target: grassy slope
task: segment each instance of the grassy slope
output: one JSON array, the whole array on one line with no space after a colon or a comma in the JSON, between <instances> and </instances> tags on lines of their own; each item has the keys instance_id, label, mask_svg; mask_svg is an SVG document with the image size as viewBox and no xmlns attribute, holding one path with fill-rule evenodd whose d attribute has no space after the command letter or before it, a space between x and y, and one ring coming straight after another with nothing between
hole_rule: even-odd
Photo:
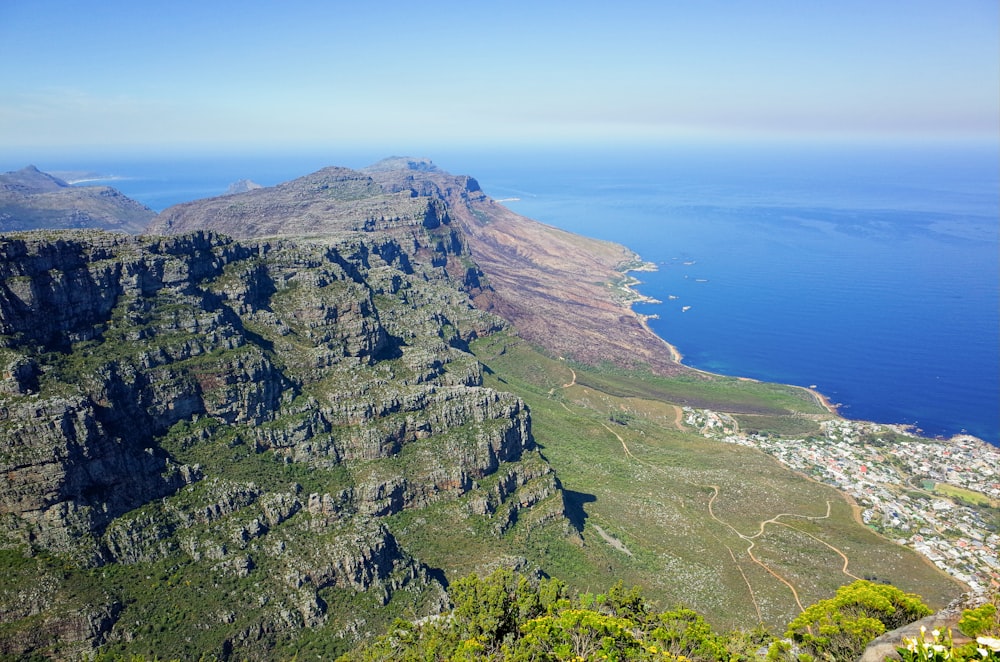
<instances>
[{"instance_id":1,"label":"grassy slope","mask_svg":"<svg viewBox=\"0 0 1000 662\"><path fill-rule=\"evenodd\" d=\"M801 389L734 379L662 378L583 368L544 356L521 341L500 334L477 342L472 349L489 370L488 385L518 393L531 406L535 438L566 489L570 517L583 528L583 543L578 547L543 537L523 541L528 556L540 558L546 571L582 589L601 590L619 580L646 587L647 595L665 608L681 603L702 612L717 628L752 627L758 619L779 631L805 606L832 595L836 587L859 577L874 577L920 594L933 606L941 606L960 593L960 586L911 551L884 540L855 521L850 504L839 492L794 474L756 450L710 441L680 425L678 403L694 402L723 411L748 413L759 429L799 429L828 414ZM846 575L840 551L850 559ZM784 512L777 522L760 526Z\"/></svg>"}]
</instances>

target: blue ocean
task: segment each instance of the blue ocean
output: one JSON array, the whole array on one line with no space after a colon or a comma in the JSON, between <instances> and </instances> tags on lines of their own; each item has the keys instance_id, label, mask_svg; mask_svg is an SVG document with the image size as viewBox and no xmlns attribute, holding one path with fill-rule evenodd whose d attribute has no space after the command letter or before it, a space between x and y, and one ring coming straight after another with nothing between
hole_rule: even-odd
<instances>
[{"instance_id":1,"label":"blue ocean","mask_svg":"<svg viewBox=\"0 0 1000 662\"><path fill-rule=\"evenodd\" d=\"M682 352L685 364L712 372L818 388L849 418L912 425L930 437L968 433L1000 445L1000 162L996 145L816 145L786 144L561 150L513 149L491 152L453 150L428 156L451 173L473 175L489 195L525 216L581 234L623 243L657 266L657 272L641 273L639 291L663 303L637 305L637 312L655 316L650 327ZM302 156L105 163L39 163L42 170L90 169L120 177L109 183L158 211L177 202L221 194L231 182L247 177L267 186L331 165L362 167L385 155L344 154Z\"/></svg>"}]
</instances>

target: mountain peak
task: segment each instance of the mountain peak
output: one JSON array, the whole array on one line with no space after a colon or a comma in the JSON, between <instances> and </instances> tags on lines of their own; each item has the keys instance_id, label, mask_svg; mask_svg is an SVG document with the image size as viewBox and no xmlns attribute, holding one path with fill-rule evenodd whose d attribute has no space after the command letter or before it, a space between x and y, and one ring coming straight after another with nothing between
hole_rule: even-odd
<instances>
[{"instance_id":1,"label":"mountain peak","mask_svg":"<svg viewBox=\"0 0 1000 662\"><path fill-rule=\"evenodd\" d=\"M229 195L248 192L249 191L264 188L263 186L249 179L241 179L231 184L227 187L226 195Z\"/></svg>"},{"instance_id":2,"label":"mountain peak","mask_svg":"<svg viewBox=\"0 0 1000 662\"><path fill-rule=\"evenodd\" d=\"M8 172L0 175L0 186L24 193L38 193L52 191L68 187L68 183L63 180L41 171L35 165L29 165L19 170Z\"/></svg>"},{"instance_id":3,"label":"mountain peak","mask_svg":"<svg viewBox=\"0 0 1000 662\"><path fill-rule=\"evenodd\" d=\"M431 160L426 158L399 156L392 156L381 160L374 164L362 169L362 172L380 172L400 170L409 170L423 172L442 172Z\"/></svg>"},{"instance_id":4,"label":"mountain peak","mask_svg":"<svg viewBox=\"0 0 1000 662\"><path fill-rule=\"evenodd\" d=\"M36 229L100 228L112 231L139 233L156 214L152 210L107 186L72 186L62 179L41 171L32 164L19 170L0 174L0 232L26 231Z\"/></svg>"}]
</instances>

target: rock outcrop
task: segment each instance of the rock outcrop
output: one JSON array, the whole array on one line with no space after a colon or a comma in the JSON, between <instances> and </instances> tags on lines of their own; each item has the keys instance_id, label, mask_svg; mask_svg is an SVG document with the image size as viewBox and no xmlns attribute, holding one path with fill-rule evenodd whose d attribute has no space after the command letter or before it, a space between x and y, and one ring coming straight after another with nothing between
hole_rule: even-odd
<instances>
[{"instance_id":1,"label":"rock outcrop","mask_svg":"<svg viewBox=\"0 0 1000 662\"><path fill-rule=\"evenodd\" d=\"M227 195L245 192L262 188L263 186L249 179L241 179L229 185L226 191Z\"/></svg>"},{"instance_id":2,"label":"rock outcrop","mask_svg":"<svg viewBox=\"0 0 1000 662\"><path fill-rule=\"evenodd\" d=\"M628 306L639 297L629 289L627 271L643 265L638 256L620 245L578 236L518 215L488 197L473 177L449 175L424 158L392 157L359 171L332 167L274 187L169 207L150 225L149 232L170 234L208 229L238 237L322 235L345 237L362 233L391 236L406 251L445 267L453 278L461 279L477 306L511 321L522 336L557 355L596 365L606 361L668 374L687 370L673 360L662 342Z\"/></svg>"},{"instance_id":3,"label":"rock outcrop","mask_svg":"<svg viewBox=\"0 0 1000 662\"><path fill-rule=\"evenodd\" d=\"M662 340L653 333L629 307L640 297L627 286L633 282L626 274L631 269L648 268L636 254L621 245L579 236L518 215L487 196L473 177L452 175L439 169L425 159L392 157L363 170L387 192L444 201L452 226L456 228L488 287L478 291L470 280L468 288L477 305L510 321L522 336L553 354L596 366L607 362L666 374L687 373L694 379L700 376L674 361Z\"/></svg>"},{"instance_id":4,"label":"rock outcrop","mask_svg":"<svg viewBox=\"0 0 1000 662\"><path fill-rule=\"evenodd\" d=\"M95 231L22 233L0 236L0 562L16 570L10 589L0 593L0 610L12 624L0 639L0 650L14 654L73 655L102 646L108 651L266 659L307 650L332 654L403 614L432 613L442 606L444 573L415 557L396 537L420 542L421 531L453 528L488 537L496 554L479 562L485 566L522 554L510 540L523 540L539 528L574 539L558 480L532 441L530 411L517 397L483 387L482 367L466 349L470 341L516 322L519 333L559 355L590 362L645 363L662 373L680 369L630 310L622 273L638 259L620 246L577 237L515 215L487 197L473 178L448 175L423 159L390 159L361 172L332 167L284 184L178 205L165 211L139 237ZM16 606L29 591L32 573L49 578L28 614ZM30 172L19 178L56 193L66 187Z\"/></svg>"},{"instance_id":5,"label":"rock outcrop","mask_svg":"<svg viewBox=\"0 0 1000 662\"><path fill-rule=\"evenodd\" d=\"M0 561L24 569L0 597L0 612L10 624L0 649L11 654L76 654L100 646L133 651L136 640L159 654L267 659L304 629L322 631L324 640L349 643L406 610L432 612L443 605L442 576L400 546L384 518L454 502L500 540L526 511L537 511L529 526L565 526L559 482L533 445L528 409L516 396L484 388L480 364L463 348L470 339L502 328L503 321L474 307L448 266L469 259L439 204L395 195L412 211L376 220L385 230L361 229L310 237L241 241L204 231L166 237L87 232L36 232L0 236ZM30 583L27 563L45 569L49 588L26 613L18 605ZM173 599L190 613L197 636L176 640L176 625L149 626L167 619ZM370 191L373 185L336 171L331 176L350 190Z\"/></svg>"}]
</instances>

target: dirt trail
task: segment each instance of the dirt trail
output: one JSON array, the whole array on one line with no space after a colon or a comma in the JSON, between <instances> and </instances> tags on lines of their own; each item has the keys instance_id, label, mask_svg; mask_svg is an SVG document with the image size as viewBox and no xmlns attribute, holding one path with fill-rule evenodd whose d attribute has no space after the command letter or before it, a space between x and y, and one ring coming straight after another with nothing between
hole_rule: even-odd
<instances>
[{"instance_id":1,"label":"dirt trail","mask_svg":"<svg viewBox=\"0 0 1000 662\"><path fill-rule=\"evenodd\" d=\"M572 378L570 382L562 385L562 388L570 388L576 384L577 376L575 372L572 368L569 368L570 372L571 372Z\"/></svg>"},{"instance_id":2,"label":"dirt trail","mask_svg":"<svg viewBox=\"0 0 1000 662\"><path fill-rule=\"evenodd\" d=\"M766 523L773 522L786 513L777 515L772 519L761 522L758 532L751 536L747 536L728 523L716 516L713 509L713 504L720 492L719 487L715 485L702 485L702 487L708 487L713 490L713 494L708 503L708 511L713 520L728 528L740 538L748 542L746 552L750 559L789 588L800 611L805 611L794 585L788 580L756 557L752 552L756 544L754 539L763 534ZM829 502L827 502L828 511L829 516Z\"/></svg>"},{"instance_id":3,"label":"dirt trail","mask_svg":"<svg viewBox=\"0 0 1000 662\"><path fill-rule=\"evenodd\" d=\"M674 421L675 427L679 430L684 430L685 428L683 424L683 410L681 406L675 405L671 405L675 408L676 413Z\"/></svg>"},{"instance_id":4,"label":"dirt trail","mask_svg":"<svg viewBox=\"0 0 1000 662\"><path fill-rule=\"evenodd\" d=\"M783 522L774 522L777 524L790 528L811 538L824 545L839 555L843 560L842 573L856 580L863 579L848 571L849 563L849 559L842 551L819 538L809 533Z\"/></svg>"},{"instance_id":5,"label":"dirt trail","mask_svg":"<svg viewBox=\"0 0 1000 662\"><path fill-rule=\"evenodd\" d=\"M727 522L718 517L714 512L714 503L720 493L720 488L715 485L703 485L691 483L699 487L706 487L712 489L713 493L708 503L709 514L712 519L748 543L746 553L752 561L789 588L794 599L801 612L805 609L794 584L754 555L753 550L756 544L755 539L763 535L768 524L786 526L806 535L827 547L839 555L843 560L842 573L855 579L860 579L848 571L849 559L841 550L815 536L781 521L781 517L793 517L812 521L830 518L832 503L827 499L825 514L820 516L795 513L780 513L767 520L761 521L757 532L751 535L744 534ZM602 422L603 427L613 434L621 444L625 455L630 459L661 473L667 475L662 468L638 458L631 452L622 436ZM736 566L747 584L751 598L760 617L760 612L751 583L736 559L731 549L727 546Z\"/></svg>"},{"instance_id":6,"label":"dirt trail","mask_svg":"<svg viewBox=\"0 0 1000 662\"><path fill-rule=\"evenodd\" d=\"M709 514L714 521L728 529L734 534L748 543L746 553L750 559L779 581L788 587L800 611L805 610L794 584L754 555L755 539L763 535L768 524L785 526L805 535L828 548L840 556L843 561L842 573L852 578L860 579L849 571L849 558L843 551L815 536L780 520L784 517L798 518L812 521L830 518L831 512L831 502L826 500L826 513L820 516L795 513L780 513L769 519L760 522L757 532L751 535L744 534L733 526L716 515L713 506L720 493L720 488L716 485L704 485L696 483L689 483L698 487L710 488L713 493L707 505ZM602 426L618 440L626 457L664 475L670 475L660 467L635 456L628 447L623 437L605 423L601 422ZM761 613L752 584L736 558L731 548L726 546L738 570L746 583L759 620L762 621ZM682 421L683 410L676 406L676 426L683 430ZM563 385L564 389L576 384L576 373L570 368L572 376L571 382ZM568 411L572 410L564 403L560 403ZM604 537L603 532L598 533Z\"/></svg>"},{"instance_id":7,"label":"dirt trail","mask_svg":"<svg viewBox=\"0 0 1000 662\"><path fill-rule=\"evenodd\" d=\"M593 527L595 530L608 544L630 557L633 556L632 552L620 541L607 533L598 525L594 523Z\"/></svg>"},{"instance_id":8,"label":"dirt trail","mask_svg":"<svg viewBox=\"0 0 1000 662\"><path fill-rule=\"evenodd\" d=\"M637 459L628 448L623 438L607 425L603 423L601 425L617 438L621 444L625 455L631 459L656 469L660 469L659 468Z\"/></svg>"},{"instance_id":9,"label":"dirt trail","mask_svg":"<svg viewBox=\"0 0 1000 662\"><path fill-rule=\"evenodd\" d=\"M748 588L748 591L755 608L758 619L758 623L763 624L763 617L752 586L750 582L742 568L739 564L731 548L727 544L726 549L729 552L734 564L744 580Z\"/></svg>"},{"instance_id":10,"label":"dirt trail","mask_svg":"<svg viewBox=\"0 0 1000 662\"><path fill-rule=\"evenodd\" d=\"M673 424L675 428L682 431L686 429L683 423L683 409L680 405L670 405L674 410L674 415ZM577 382L577 375L574 369L567 366L571 373L571 378L570 382L563 384L561 388L566 389L575 386ZM554 395L556 389L552 388L549 392L549 395ZM563 407L567 407L564 403Z\"/></svg>"}]
</instances>

